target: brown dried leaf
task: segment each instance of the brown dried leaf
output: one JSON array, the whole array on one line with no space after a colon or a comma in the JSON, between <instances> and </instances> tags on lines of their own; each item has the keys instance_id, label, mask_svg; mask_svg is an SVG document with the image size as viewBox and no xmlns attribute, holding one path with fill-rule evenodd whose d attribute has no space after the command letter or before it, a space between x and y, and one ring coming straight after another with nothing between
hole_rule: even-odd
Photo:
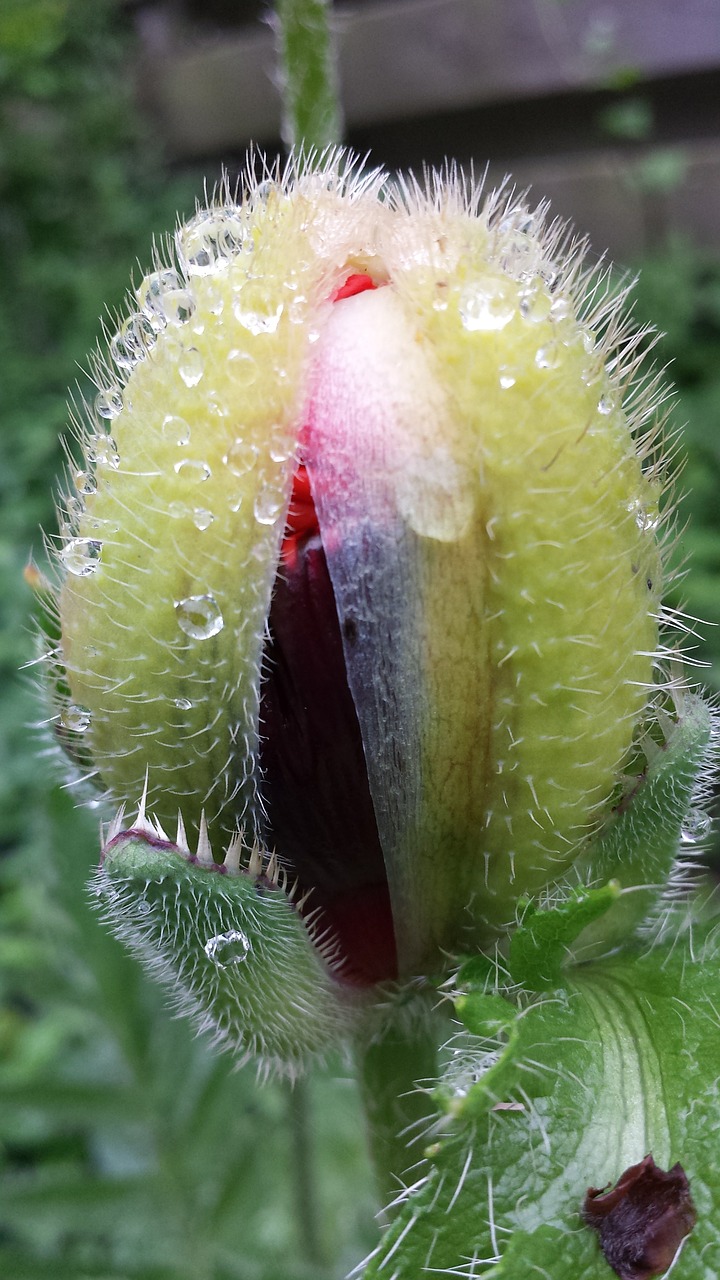
<instances>
[{"instance_id":1,"label":"brown dried leaf","mask_svg":"<svg viewBox=\"0 0 720 1280\"><path fill-rule=\"evenodd\" d=\"M597 1231L604 1256L621 1280L649 1280L664 1273L670 1265L682 1241L695 1225L696 1213L691 1197L688 1180L681 1165L677 1163L667 1172L659 1168L650 1153L639 1163L626 1169L614 1187L601 1189L589 1188L583 1205L583 1216L586 1223Z\"/></svg>"}]
</instances>

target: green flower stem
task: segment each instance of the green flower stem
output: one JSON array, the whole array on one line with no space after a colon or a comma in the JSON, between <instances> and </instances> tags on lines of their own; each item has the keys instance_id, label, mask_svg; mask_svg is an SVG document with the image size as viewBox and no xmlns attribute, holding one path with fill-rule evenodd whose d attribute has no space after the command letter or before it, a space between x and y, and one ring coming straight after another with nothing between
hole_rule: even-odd
<instances>
[{"instance_id":1,"label":"green flower stem","mask_svg":"<svg viewBox=\"0 0 720 1280\"><path fill-rule=\"evenodd\" d=\"M312 1100L307 1081L300 1079L289 1087L289 1112L292 1150L294 1194L297 1226L305 1259L319 1271L326 1272L329 1262L322 1237L317 1191L316 1155L312 1131Z\"/></svg>"},{"instance_id":2,"label":"green flower stem","mask_svg":"<svg viewBox=\"0 0 720 1280\"><path fill-rule=\"evenodd\" d=\"M277 0L276 8L278 40L283 79L283 139L289 147L322 148L338 143L342 132L342 116L338 94L337 65L334 33L329 20L331 13L331 0Z\"/></svg>"},{"instance_id":3,"label":"green flower stem","mask_svg":"<svg viewBox=\"0 0 720 1280\"><path fill-rule=\"evenodd\" d=\"M420 1018L406 1021L401 1010L400 1018L388 1022L379 1034L357 1050L358 1073L368 1132L370 1152L383 1205L390 1204L404 1185L413 1180L408 1171L421 1157L428 1140L426 1124L435 1111L429 1094L416 1086L436 1081L438 1074L438 1027L428 1011Z\"/></svg>"}]
</instances>

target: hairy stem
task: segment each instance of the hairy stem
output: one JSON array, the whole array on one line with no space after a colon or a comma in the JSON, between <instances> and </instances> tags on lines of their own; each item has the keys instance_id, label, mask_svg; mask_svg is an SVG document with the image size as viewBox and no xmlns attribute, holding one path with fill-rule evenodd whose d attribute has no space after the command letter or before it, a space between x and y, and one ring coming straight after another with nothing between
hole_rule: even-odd
<instances>
[{"instance_id":1,"label":"hairy stem","mask_svg":"<svg viewBox=\"0 0 720 1280\"><path fill-rule=\"evenodd\" d=\"M388 1023L379 1035L357 1052L359 1078L368 1131L370 1151L383 1204L388 1205L407 1182L406 1173L421 1157L427 1141L427 1121L434 1109L426 1093L416 1086L436 1081L438 1072L437 1050L438 1028L429 1011L423 1011L423 1016L412 1021L396 1021Z\"/></svg>"},{"instance_id":2,"label":"hairy stem","mask_svg":"<svg viewBox=\"0 0 720 1280\"><path fill-rule=\"evenodd\" d=\"M339 141L342 130L342 117L338 94L337 63L334 34L331 24L332 0L277 0L276 7L278 41L283 80L283 139L288 146L322 149Z\"/></svg>"},{"instance_id":3,"label":"hairy stem","mask_svg":"<svg viewBox=\"0 0 720 1280\"><path fill-rule=\"evenodd\" d=\"M299 1079L289 1091L289 1105L293 1169L293 1184L296 1220L301 1249L307 1262L320 1271L328 1267L328 1259L322 1238L319 1209L317 1198L317 1182L315 1164L315 1152L312 1134L311 1103L310 1092L306 1081Z\"/></svg>"}]
</instances>

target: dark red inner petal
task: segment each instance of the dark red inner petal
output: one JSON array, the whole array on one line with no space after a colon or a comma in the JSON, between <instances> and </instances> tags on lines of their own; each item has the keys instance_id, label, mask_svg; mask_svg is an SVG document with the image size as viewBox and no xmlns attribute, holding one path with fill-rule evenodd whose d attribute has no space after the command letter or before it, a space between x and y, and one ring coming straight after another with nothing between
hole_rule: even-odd
<instances>
[{"instance_id":1,"label":"dark red inner petal","mask_svg":"<svg viewBox=\"0 0 720 1280\"><path fill-rule=\"evenodd\" d=\"M297 879L301 890L312 890L303 911L308 916L317 911L313 929L337 943L338 960L334 968L340 980L364 986L397 977L396 949L386 873L370 791L359 725L348 682L338 614L306 468L300 465L296 473L268 622L260 716L261 732L260 762L263 776L269 841ZM346 296L372 286L358 276L348 279Z\"/></svg>"}]
</instances>

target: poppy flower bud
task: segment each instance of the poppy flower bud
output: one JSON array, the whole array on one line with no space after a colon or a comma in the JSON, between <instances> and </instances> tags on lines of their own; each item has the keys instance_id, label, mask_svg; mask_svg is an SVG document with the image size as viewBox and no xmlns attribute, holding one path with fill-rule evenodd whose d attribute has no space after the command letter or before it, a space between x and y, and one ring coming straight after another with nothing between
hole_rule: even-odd
<instances>
[{"instance_id":1,"label":"poppy flower bud","mask_svg":"<svg viewBox=\"0 0 720 1280\"><path fill-rule=\"evenodd\" d=\"M657 537L659 482L653 466L654 387L633 383L639 356L605 276L584 265L583 247L509 194L481 198L452 174L437 178L430 195L332 158L234 198L226 191L177 233L174 256L140 283L134 309L95 367L98 393L81 434L85 459L63 517L59 603L62 642L54 651L58 736L114 803L137 800L147 777L148 810L167 826L181 813L188 831L205 822L216 848L241 827L274 854L336 942L335 977L355 987L428 971L448 951L487 939L514 920L517 900L560 877L607 813L656 679L661 568Z\"/></svg>"}]
</instances>

